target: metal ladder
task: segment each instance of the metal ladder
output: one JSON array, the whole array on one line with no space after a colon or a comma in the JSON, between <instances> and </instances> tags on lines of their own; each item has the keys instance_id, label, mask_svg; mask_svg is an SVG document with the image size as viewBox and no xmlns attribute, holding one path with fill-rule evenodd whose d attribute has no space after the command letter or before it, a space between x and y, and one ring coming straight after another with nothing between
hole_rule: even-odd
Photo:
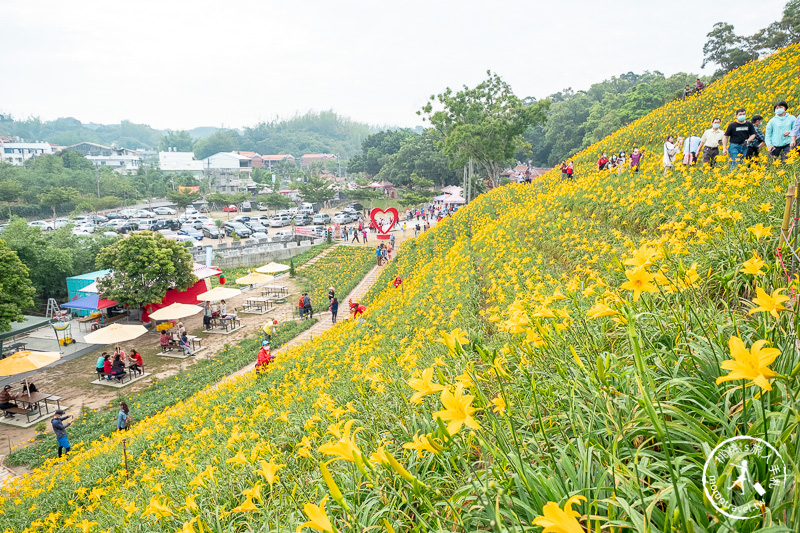
<instances>
[{"instance_id":1,"label":"metal ladder","mask_svg":"<svg viewBox=\"0 0 800 533\"><path fill-rule=\"evenodd\" d=\"M46 313L46 317L51 319L62 314L62 310L57 302L54 298L49 298L47 304Z\"/></svg>"}]
</instances>

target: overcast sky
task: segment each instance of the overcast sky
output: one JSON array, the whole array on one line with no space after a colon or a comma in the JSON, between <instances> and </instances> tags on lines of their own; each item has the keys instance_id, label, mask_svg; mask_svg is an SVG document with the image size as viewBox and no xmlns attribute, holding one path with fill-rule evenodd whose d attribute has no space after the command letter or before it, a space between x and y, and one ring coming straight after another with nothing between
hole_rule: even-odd
<instances>
[{"instance_id":1,"label":"overcast sky","mask_svg":"<svg viewBox=\"0 0 800 533\"><path fill-rule=\"evenodd\" d=\"M311 110L328 110L375 125L415 126L421 123L415 113L429 96L449 86L475 85L489 68L503 77L520 97L542 97L567 87L581 89L611 76L630 71L697 72L701 66L705 36L720 19L733 24L738 34L750 34L780 17L785 0L706 2L666 2L646 0L479 1L473 0L330 1L310 0L133 0L125 2L82 0L77 2L0 0L0 55L4 67L0 82L0 113L10 113L17 118L36 116L46 120L70 115L84 122L117 123L123 119L167 129L187 129L198 126L242 127Z\"/></svg>"}]
</instances>

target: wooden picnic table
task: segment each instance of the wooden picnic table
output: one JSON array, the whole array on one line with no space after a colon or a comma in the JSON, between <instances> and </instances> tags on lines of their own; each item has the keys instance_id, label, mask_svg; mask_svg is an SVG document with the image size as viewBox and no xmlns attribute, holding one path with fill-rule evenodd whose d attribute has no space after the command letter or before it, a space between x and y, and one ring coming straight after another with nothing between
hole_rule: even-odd
<instances>
[{"instance_id":1,"label":"wooden picnic table","mask_svg":"<svg viewBox=\"0 0 800 533\"><path fill-rule=\"evenodd\" d=\"M262 287L262 295L266 297L273 296L279 298L284 298L288 296L289 292L288 287L284 286L272 285L266 285Z\"/></svg>"},{"instance_id":2,"label":"wooden picnic table","mask_svg":"<svg viewBox=\"0 0 800 533\"><path fill-rule=\"evenodd\" d=\"M15 399L16 401L27 405L30 410L40 410L40 404L44 405L45 412L49 414L49 409L48 400L56 402L57 409L60 408L60 398L51 394L37 391L32 393L22 393Z\"/></svg>"},{"instance_id":3,"label":"wooden picnic table","mask_svg":"<svg viewBox=\"0 0 800 533\"><path fill-rule=\"evenodd\" d=\"M264 311L268 311L274 307L273 303L274 299L266 297L260 297L254 296L246 299L246 309L256 309L260 312Z\"/></svg>"},{"instance_id":4,"label":"wooden picnic table","mask_svg":"<svg viewBox=\"0 0 800 533\"><path fill-rule=\"evenodd\" d=\"M27 343L23 342L16 342L3 346L2 355L0 358L3 358L26 348Z\"/></svg>"}]
</instances>

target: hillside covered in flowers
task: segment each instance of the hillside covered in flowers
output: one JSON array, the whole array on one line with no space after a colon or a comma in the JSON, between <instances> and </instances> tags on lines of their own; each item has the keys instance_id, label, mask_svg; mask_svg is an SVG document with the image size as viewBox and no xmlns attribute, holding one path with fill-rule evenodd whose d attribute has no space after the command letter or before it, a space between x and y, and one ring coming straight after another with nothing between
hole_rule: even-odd
<instances>
[{"instance_id":1,"label":"hillside covered in flowers","mask_svg":"<svg viewBox=\"0 0 800 533\"><path fill-rule=\"evenodd\" d=\"M773 101L785 99L798 106L800 48L792 47L730 74L701 95L660 109L576 156L578 180L562 183L556 174L530 185L508 185L484 195L405 246L364 301L368 309L363 320L346 320L308 344L285 351L267 373L228 380L137 424L128 432L83 445L67 460L52 460L9 489L0 502L0 523L6 531L514 531L795 531L800 523L800 498L796 486L798 447L797 263L779 237L786 191L796 178L794 155L786 166L764 161L735 171L681 166L664 177L659 148L667 134L701 133L718 114L727 123L738 106L770 116ZM741 451L707 463L713 449L730 437L758 437L778 451L786 468L752 459L763 483L730 483L740 475ZM635 143L649 152L639 173L593 170L598 152L629 150ZM752 510L752 518L734 520L717 509L729 505ZM703 485L704 470L722 494L714 506ZM128 471L123 461L122 438L127 438ZM254 350L254 341L231 350Z\"/></svg>"}]
</instances>

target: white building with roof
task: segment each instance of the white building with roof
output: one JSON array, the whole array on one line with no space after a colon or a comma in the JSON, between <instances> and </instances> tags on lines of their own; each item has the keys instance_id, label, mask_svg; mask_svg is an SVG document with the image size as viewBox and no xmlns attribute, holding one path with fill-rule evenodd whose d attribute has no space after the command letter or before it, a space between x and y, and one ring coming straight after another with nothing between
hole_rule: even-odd
<instances>
[{"instance_id":1,"label":"white building with roof","mask_svg":"<svg viewBox=\"0 0 800 533\"><path fill-rule=\"evenodd\" d=\"M0 161L8 163L15 166L22 166L26 160L39 156L56 153L53 147L50 143L39 142L30 143L22 142L4 142L0 139Z\"/></svg>"},{"instance_id":2,"label":"white building with roof","mask_svg":"<svg viewBox=\"0 0 800 533\"><path fill-rule=\"evenodd\" d=\"M158 158L159 168L164 172L187 172L197 177L202 177L204 170L204 162L196 159L193 152L183 152L169 151L167 152L158 152Z\"/></svg>"}]
</instances>

